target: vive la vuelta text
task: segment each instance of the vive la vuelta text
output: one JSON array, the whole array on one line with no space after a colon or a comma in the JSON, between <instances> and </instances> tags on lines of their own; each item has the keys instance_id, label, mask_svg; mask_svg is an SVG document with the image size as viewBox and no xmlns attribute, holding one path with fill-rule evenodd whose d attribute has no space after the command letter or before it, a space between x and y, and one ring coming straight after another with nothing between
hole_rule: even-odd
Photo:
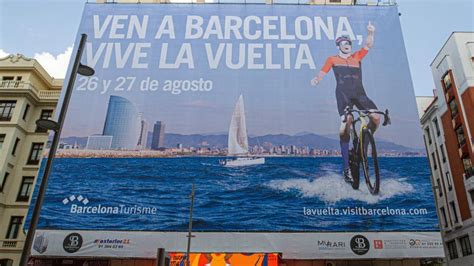
<instances>
[{"instance_id":1,"label":"vive la vuelta text","mask_svg":"<svg viewBox=\"0 0 474 266\"><path fill-rule=\"evenodd\" d=\"M93 15L90 21L93 33L86 45L86 59L88 65L95 68L110 69L184 69L207 68L214 70L223 67L234 70L242 69L259 70L299 69L305 68L316 69L316 64L311 51L312 45L321 40L333 40L338 36L347 35L361 44L363 36L354 34L348 17L341 17L300 16L288 18L284 16L209 16L205 17L196 15L178 16L166 15L151 24L149 15Z\"/></svg>"}]
</instances>

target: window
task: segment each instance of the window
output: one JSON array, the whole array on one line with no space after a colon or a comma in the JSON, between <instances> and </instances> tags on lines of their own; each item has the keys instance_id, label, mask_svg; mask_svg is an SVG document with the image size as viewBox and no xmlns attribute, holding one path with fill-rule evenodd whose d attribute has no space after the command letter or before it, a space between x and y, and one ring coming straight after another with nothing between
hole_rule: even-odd
<instances>
[{"instance_id":1,"label":"window","mask_svg":"<svg viewBox=\"0 0 474 266\"><path fill-rule=\"evenodd\" d=\"M39 119L50 119L48 118L52 117L53 110L47 109L48 110L43 110L42 109L41 114ZM42 133L46 133L47 131L48 130L38 127L36 128L36 132Z\"/></svg>"},{"instance_id":2,"label":"window","mask_svg":"<svg viewBox=\"0 0 474 266\"><path fill-rule=\"evenodd\" d=\"M467 235L460 238L459 239L463 256L468 256L472 254L472 249L470 243L469 236Z\"/></svg>"},{"instance_id":3,"label":"window","mask_svg":"<svg viewBox=\"0 0 474 266\"><path fill-rule=\"evenodd\" d=\"M458 256L456 244L455 240L453 240L446 243L447 245L449 256L450 259L452 260L458 258Z\"/></svg>"},{"instance_id":4,"label":"window","mask_svg":"<svg viewBox=\"0 0 474 266\"><path fill-rule=\"evenodd\" d=\"M446 214L444 207L441 207L440 209L443 219L444 223L443 226L445 229L448 225Z\"/></svg>"},{"instance_id":5,"label":"window","mask_svg":"<svg viewBox=\"0 0 474 266\"><path fill-rule=\"evenodd\" d=\"M433 151L431 155L432 156L433 166L436 171L437 168L437 164L435 154Z\"/></svg>"},{"instance_id":6,"label":"window","mask_svg":"<svg viewBox=\"0 0 474 266\"><path fill-rule=\"evenodd\" d=\"M474 207L474 189L472 190L470 190L469 193L471 198L471 202Z\"/></svg>"},{"instance_id":7,"label":"window","mask_svg":"<svg viewBox=\"0 0 474 266\"><path fill-rule=\"evenodd\" d=\"M18 233L20 230L23 218L24 217L18 216L12 216L10 222L8 229L7 234L5 238L8 239L15 239L18 237Z\"/></svg>"},{"instance_id":8,"label":"window","mask_svg":"<svg viewBox=\"0 0 474 266\"><path fill-rule=\"evenodd\" d=\"M19 192L18 191L17 201L22 201L27 202L29 199L33 186L34 177L29 176L27 177L23 177L22 184L21 184Z\"/></svg>"},{"instance_id":9,"label":"window","mask_svg":"<svg viewBox=\"0 0 474 266\"><path fill-rule=\"evenodd\" d=\"M468 156L467 158L463 158L463 163L465 175L466 180L467 179L474 175L474 167L473 167L471 159Z\"/></svg>"},{"instance_id":10,"label":"window","mask_svg":"<svg viewBox=\"0 0 474 266\"><path fill-rule=\"evenodd\" d=\"M440 183L440 179L438 177L437 180L436 180L439 193L439 197L442 197L443 195L442 188Z\"/></svg>"},{"instance_id":11,"label":"window","mask_svg":"<svg viewBox=\"0 0 474 266\"><path fill-rule=\"evenodd\" d=\"M0 266L13 266L13 260L9 259L0 259Z\"/></svg>"},{"instance_id":12,"label":"window","mask_svg":"<svg viewBox=\"0 0 474 266\"><path fill-rule=\"evenodd\" d=\"M6 135L4 134L0 134L0 151L2 149L3 145L3 144L5 140Z\"/></svg>"},{"instance_id":13,"label":"window","mask_svg":"<svg viewBox=\"0 0 474 266\"><path fill-rule=\"evenodd\" d=\"M30 165L35 165L39 164L41 155L41 152L43 148L43 143L32 143L32 148L31 146L30 154L28 158L27 164Z\"/></svg>"},{"instance_id":14,"label":"window","mask_svg":"<svg viewBox=\"0 0 474 266\"><path fill-rule=\"evenodd\" d=\"M447 162L446 161L446 156L444 150L444 145L442 144L441 143L440 147L442 158L443 163Z\"/></svg>"},{"instance_id":15,"label":"window","mask_svg":"<svg viewBox=\"0 0 474 266\"><path fill-rule=\"evenodd\" d=\"M2 79L2 81L10 81L14 80L14 76L3 76Z\"/></svg>"},{"instance_id":16,"label":"window","mask_svg":"<svg viewBox=\"0 0 474 266\"><path fill-rule=\"evenodd\" d=\"M426 128L425 129L425 135L426 135L428 139L428 143L431 144L432 142L431 136L430 133L429 127L428 127Z\"/></svg>"},{"instance_id":17,"label":"window","mask_svg":"<svg viewBox=\"0 0 474 266\"><path fill-rule=\"evenodd\" d=\"M12 151L11 155L12 154L14 156L15 156L16 150L20 141L20 139L18 138L16 138Z\"/></svg>"},{"instance_id":18,"label":"window","mask_svg":"<svg viewBox=\"0 0 474 266\"><path fill-rule=\"evenodd\" d=\"M0 185L1 185L0 189L0 193L1 191L2 193L5 186L7 179L9 175L9 173L7 172L5 172L4 178L1 184Z\"/></svg>"},{"instance_id":19,"label":"window","mask_svg":"<svg viewBox=\"0 0 474 266\"><path fill-rule=\"evenodd\" d=\"M433 120L434 126L435 124L436 132L437 136L440 136L440 130L438 122L438 120L439 119L435 118Z\"/></svg>"},{"instance_id":20,"label":"window","mask_svg":"<svg viewBox=\"0 0 474 266\"><path fill-rule=\"evenodd\" d=\"M448 184L448 188L451 192L452 188L452 183L451 179L450 172L446 172L446 179Z\"/></svg>"},{"instance_id":21,"label":"window","mask_svg":"<svg viewBox=\"0 0 474 266\"><path fill-rule=\"evenodd\" d=\"M444 87L446 91L450 89L452 86L451 78L449 74L449 72L445 74L442 80L443 81Z\"/></svg>"},{"instance_id":22,"label":"window","mask_svg":"<svg viewBox=\"0 0 474 266\"><path fill-rule=\"evenodd\" d=\"M450 204L451 209L453 213L454 219L454 223L457 224L459 222L457 214L456 207L454 201L451 201Z\"/></svg>"},{"instance_id":23,"label":"window","mask_svg":"<svg viewBox=\"0 0 474 266\"><path fill-rule=\"evenodd\" d=\"M458 110L457 105L455 99L453 99L449 102L449 106L451 113L451 114L453 118L458 114Z\"/></svg>"},{"instance_id":24,"label":"window","mask_svg":"<svg viewBox=\"0 0 474 266\"><path fill-rule=\"evenodd\" d=\"M24 111L22 119L25 120L27 116L30 106L31 105L27 104Z\"/></svg>"},{"instance_id":25,"label":"window","mask_svg":"<svg viewBox=\"0 0 474 266\"><path fill-rule=\"evenodd\" d=\"M0 101L0 121L10 121L15 107L16 105L16 101Z\"/></svg>"},{"instance_id":26,"label":"window","mask_svg":"<svg viewBox=\"0 0 474 266\"><path fill-rule=\"evenodd\" d=\"M459 147L460 147L465 144L466 140L465 139L463 128L464 127L460 126L455 130L456 132L456 133L458 141Z\"/></svg>"}]
</instances>

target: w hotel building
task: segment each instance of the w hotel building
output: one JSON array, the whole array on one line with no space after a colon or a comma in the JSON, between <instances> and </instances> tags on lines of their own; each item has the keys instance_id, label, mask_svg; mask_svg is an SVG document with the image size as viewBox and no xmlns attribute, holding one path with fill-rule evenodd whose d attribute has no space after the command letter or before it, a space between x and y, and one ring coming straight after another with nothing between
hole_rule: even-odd
<instances>
[{"instance_id":1,"label":"w hotel building","mask_svg":"<svg viewBox=\"0 0 474 266\"><path fill-rule=\"evenodd\" d=\"M43 152L47 142L48 136L46 131L36 126L35 121L41 118L46 119L52 116L59 98L63 80L53 79L36 60L17 55L11 55L0 59L0 265L18 265L18 261L22 251L25 238L23 227Z\"/></svg>"},{"instance_id":2,"label":"w hotel building","mask_svg":"<svg viewBox=\"0 0 474 266\"><path fill-rule=\"evenodd\" d=\"M440 222L440 227L445 245L445 250L449 265L470 265L474 260L473 250L474 242L474 156L473 148L474 144L474 32L453 32L433 61L431 65L435 86L435 97L429 106L425 109L421 120L424 131L425 140L432 171L432 179Z\"/></svg>"}]
</instances>

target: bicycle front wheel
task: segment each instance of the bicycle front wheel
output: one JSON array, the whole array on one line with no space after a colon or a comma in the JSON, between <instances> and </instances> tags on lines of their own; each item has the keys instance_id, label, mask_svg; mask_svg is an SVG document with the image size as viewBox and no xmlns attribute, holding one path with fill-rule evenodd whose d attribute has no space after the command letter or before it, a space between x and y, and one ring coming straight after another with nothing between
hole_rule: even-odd
<instances>
[{"instance_id":1,"label":"bicycle front wheel","mask_svg":"<svg viewBox=\"0 0 474 266\"><path fill-rule=\"evenodd\" d=\"M379 192L380 186L380 178L379 171L377 154L375 142L372 133L367 129L363 129L361 138L362 142L361 148L362 146L361 152L362 150L361 159L366 182L370 193L376 196Z\"/></svg>"}]
</instances>

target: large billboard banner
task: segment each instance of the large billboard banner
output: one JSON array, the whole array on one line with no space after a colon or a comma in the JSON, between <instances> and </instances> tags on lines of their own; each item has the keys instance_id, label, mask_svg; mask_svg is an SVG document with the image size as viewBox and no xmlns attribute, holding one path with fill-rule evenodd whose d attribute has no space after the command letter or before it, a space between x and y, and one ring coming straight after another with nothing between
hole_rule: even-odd
<instances>
[{"instance_id":1,"label":"large billboard banner","mask_svg":"<svg viewBox=\"0 0 474 266\"><path fill-rule=\"evenodd\" d=\"M258 253L263 252L289 254L293 257L408 257L428 247L412 248L409 241L419 239L435 244L440 240L437 219L412 84L396 6L380 6L218 5L150 5L86 4L78 34L85 33L89 36L81 61L95 69L95 76L77 78L38 227L53 241L76 231L103 232L105 238L113 238L117 234L126 234L126 239L137 239L141 231L153 231L143 243L160 243L171 252L182 252L186 237L178 237L187 230L191 188L196 184L193 230L200 233L192 245L196 252ZM424 255L430 257L443 256L442 246L432 245ZM120 251L94 250L94 255L120 256ZM244 245L232 238L236 232L245 233ZM381 246L385 240L399 248L384 250ZM308 243L305 247L295 248L296 243ZM208 243L221 243L227 238L228 244L214 245ZM370 251L365 249L365 241L371 245Z\"/></svg>"}]
</instances>

